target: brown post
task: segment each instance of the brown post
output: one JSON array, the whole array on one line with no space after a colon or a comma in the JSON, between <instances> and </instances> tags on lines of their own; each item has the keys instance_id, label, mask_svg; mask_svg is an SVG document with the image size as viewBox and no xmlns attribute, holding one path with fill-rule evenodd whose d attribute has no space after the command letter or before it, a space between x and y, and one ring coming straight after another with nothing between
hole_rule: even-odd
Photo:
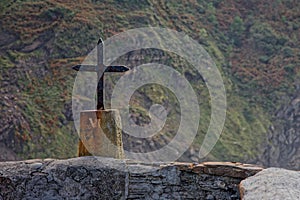
<instances>
[{"instance_id":1,"label":"brown post","mask_svg":"<svg viewBox=\"0 0 300 200\"><path fill-rule=\"evenodd\" d=\"M124 158L122 139L121 120L118 110L112 109L107 110L99 110L85 111L81 112L80 117L80 134L79 149L78 156L86 156L90 155L107 157L118 158Z\"/></svg>"}]
</instances>

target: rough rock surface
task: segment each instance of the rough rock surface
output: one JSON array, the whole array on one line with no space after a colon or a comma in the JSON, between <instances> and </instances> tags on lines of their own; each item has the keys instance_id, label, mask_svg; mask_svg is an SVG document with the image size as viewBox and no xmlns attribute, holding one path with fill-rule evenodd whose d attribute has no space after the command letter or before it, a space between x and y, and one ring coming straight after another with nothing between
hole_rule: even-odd
<instances>
[{"instance_id":1,"label":"rough rock surface","mask_svg":"<svg viewBox=\"0 0 300 200\"><path fill-rule=\"evenodd\" d=\"M239 199L240 197L238 186L241 180L245 178L253 175L262 170L259 166L245 165L238 163L220 163L214 162L198 164L184 163L161 163L143 164L127 160L118 160L110 158L94 157L81 157L65 160L55 160L51 159L39 160L32 160L16 162L6 162L0 163L0 199L212 199Z\"/></svg>"},{"instance_id":2,"label":"rough rock surface","mask_svg":"<svg viewBox=\"0 0 300 200\"><path fill-rule=\"evenodd\" d=\"M270 127L267 140L267 144L262 147L264 150L262 155L256 163L261 164L264 166L280 167L290 169L296 170L300 170L300 82L299 84L297 94L297 96L295 97L285 105L282 106L277 112L275 116L275 120L274 125Z\"/></svg>"},{"instance_id":3,"label":"rough rock surface","mask_svg":"<svg viewBox=\"0 0 300 200\"><path fill-rule=\"evenodd\" d=\"M263 170L255 175L246 179L241 182L240 187L241 195L243 200L272 200L296 200L300 199L300 171L294 171L278 168L269 168Z\"/></svg>"},{"instance_id":4,"label":"rough rock surface","mask_svg":"<svg viewBox=\"0 0 300 200\"><path fill-rule=\"evenodd\" d=\"M0 142L0 153L1 151L0 157L0 161L1 161L17 160L18 159L16 153L14 152L9 148L7 148L7 147L4 143Z\"/></svg>"}]
</instances>

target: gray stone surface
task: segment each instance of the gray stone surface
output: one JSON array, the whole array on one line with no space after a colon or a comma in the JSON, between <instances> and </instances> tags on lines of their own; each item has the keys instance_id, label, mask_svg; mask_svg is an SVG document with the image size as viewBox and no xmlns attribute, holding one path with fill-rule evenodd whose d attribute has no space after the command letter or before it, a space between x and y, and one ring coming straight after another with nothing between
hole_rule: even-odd
<instances>
[{"instance_id":1,"label":"gray stone surface","mask_svg":"<svg viewBox=\"0 0 300 200\"><path fill-rule=\"evenodd\" d=\"M133 161L99 157L81 157L66 160L40 159L15 162L4 162L0 163L0 199L212 199L239 199L240 197L238 186L241 180L257 173L263 168L237 163L219 163L215 162L198 164L184 163L160 163L144 164Z\"/></svg>"},{"instance_id":2,"label":"gray stone surface","mask_svg":"<svg viewBox=\"0 0 300 200\"><path fill-rule=\"evenodd\" d=\"M255 175L246 179L241 182L240 187L241 195L243 200L300 200L300 171L294 171L278 168L269 168L263 170Z\"/></svg>"},{"instance_id":3,"label":"gray stone surface","mask_svg":"<svg viewBox=\"0 0 300 200\"><path fill-rule=\"evenodd\" d=\"M117 165L120 167L124 166L121 162L111 159L106 158L105 160L92 158L93 157L84 157L80 158L65 160L34 160L18 162L8 162L0 164L0 199L83 199L100 199L98 194L101 194L101 199L121 199L125 195L124 191L125 185L125 174L109 166L110 165Z\"/></svg>"}]
</instances>

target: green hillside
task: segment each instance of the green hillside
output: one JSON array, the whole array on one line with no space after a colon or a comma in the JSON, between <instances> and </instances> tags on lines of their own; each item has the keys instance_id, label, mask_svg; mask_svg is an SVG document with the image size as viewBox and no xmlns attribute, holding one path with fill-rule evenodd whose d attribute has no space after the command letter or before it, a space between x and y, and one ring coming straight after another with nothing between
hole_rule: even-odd
<instances>
[{"instance_id":1,"label":"green hillside","mask_svg":"<svg viewBox=\"0 0 300 200\"><path fill-rule=\"evenodd\" d=\"M269 127L274 123L275 112L296 94L296 85L300 75L299 22L300 2L289 0L264 1L250 0L233 1L229 0L198 1L194 0L183 1L129 0L81 0L75 3L70 0L27 0L21 1L5 0L0 3L0 79L1 83L0 94L0 141L20 159L53 157L63 158L76 156L78 138L72 119L71 102L73 85L76 75L71 66L80 63L95 46L99 37L106 39L118 33L134 28L156 26L182 31L201 44L213 58L224 79L227 97L227 117L221 138L206 160L224 160L246 162L254 162L261 153L266 140ZM141 87L131 104L133 115L136 121L147 123L147 109L151 103L164 103L163 99L170 99L174 104L169 107L174 113L174 119L170 120L164 131L171 135L178 119L177 102L169 90L156 85ZM203 81L199 81L200 76L191 71L184 71L185 61L170 53L160 60L164 64L171 64L191 82L200 100L201 118L199 132L194 143L195 148L199 147L207 130L210 117L210 106L208 92ZM131 62L128 55L120 59L131 67L138 63L146 63L154 59L151 53L135 63Z\"/></svg>"}]
</instances>

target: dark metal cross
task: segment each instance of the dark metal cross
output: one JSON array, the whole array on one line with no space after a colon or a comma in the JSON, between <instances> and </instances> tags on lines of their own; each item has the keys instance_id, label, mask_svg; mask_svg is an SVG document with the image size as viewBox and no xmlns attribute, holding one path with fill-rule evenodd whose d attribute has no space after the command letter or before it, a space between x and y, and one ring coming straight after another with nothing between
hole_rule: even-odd
<instances>
[{"instance_id":1,"label":"dark metal cross","mask_svg":"<svg viewBox=\"0 0 300 200\"><path fill-rule=\"evenodd\" d=\"M77 65L73 67L74 70L79 71L83 71L96 72L97 74L98 81L97 90L97 110L104 110L104 74L107 72L125 72L129 70L129 68L125 66L105 66L103 62L104 48L104 44L101 38L100 38L97 44L97 65Z\"/></svg>"}]
</instances>

